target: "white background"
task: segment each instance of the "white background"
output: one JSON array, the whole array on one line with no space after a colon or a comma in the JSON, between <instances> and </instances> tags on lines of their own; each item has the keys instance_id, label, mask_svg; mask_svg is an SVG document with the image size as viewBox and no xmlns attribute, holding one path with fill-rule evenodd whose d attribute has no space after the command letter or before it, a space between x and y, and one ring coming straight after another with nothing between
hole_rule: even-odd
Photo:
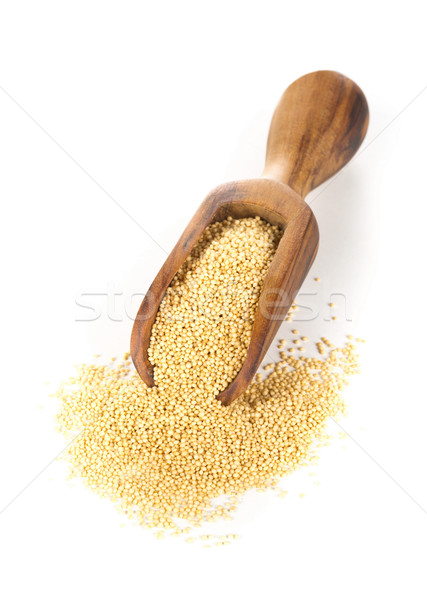
<instances>
[{"instance_id":1,"label":"white background","mask_svg":"<svg viewBox=\"0 0 427 600\"><path fill-rule=\"evenodd\" d=\"M425 151L427 100L425 21L420 2L222 2L91 2L14 2L0 3L0 128L2 425L0 439L1 482L0 489L1 598L287 598L292 599L427 598L425 573L427 536L425 345ZM318 257L303 291L318 291L319 318L297 325L307 336L327 335L339 343L349 331L368 338L362 350L363 373L353 378L346 394L351 413L340 424L352 437L324 449L314 478L304 471L283 482L289 497L280 500L272 494L249 494L234 523L218 526L217 531L240 533L242 538L228 547L207 549L178 540L157 541L149 532L124 522L111 505L66 480L66 465L53 460L65 445L53 428L56 401L49 396L61 379L72 374L73 366L99 352L107 359L126 350L136 305L128 307L130 294L144 292L186 223L208 190L223 181L260 175L271 114L283 90L298 76L316 69L337 69L355 80L366 93L372 118L362 153L332 182L308 196L320 225L321 241ZM345 294L349 320L328 321L327 302L330 293ZM84 294L96 294L97 321L83 321L90 311L76 305ZM115 307L108 306L105 293L117 293ZM331 423L331 433L337 435L339 427Z\"/></svg>"}]
</instances>

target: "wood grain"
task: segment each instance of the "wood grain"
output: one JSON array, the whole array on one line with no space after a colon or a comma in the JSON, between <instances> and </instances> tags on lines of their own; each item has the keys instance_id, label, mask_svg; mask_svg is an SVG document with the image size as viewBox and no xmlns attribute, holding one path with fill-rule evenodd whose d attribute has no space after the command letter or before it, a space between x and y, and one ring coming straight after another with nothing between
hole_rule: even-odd
<instances>
[{"instance_id":1,"label":"wood grain","mask_svg":"<svg viewBox=\"0 0 427 600\"><path fill-rule=\"evenodd\" d=\"M131 354L137 371L147 385L155 385L153 370L147 354L152 327L161 301L174 276L197 242L205 228L212 222L222 220L229 216L240 218L258 215L283 229L283 234L265 279L256 313L250 344L243 366L234 380L217 398L224 404L228 404L244 391L254 376L290 307L316 255L319 236L316 220L311 210L303 199L308 192L339 171L353 156L362 142L368 125L368 106L362 91L354 82L339 73L328 71L319 71L304 76L296 81L285 91L273 116L267 143L266 163L262 178L228 183L215 188L204 200L186 228L147 292L136 317L131 338Z\"/></svg>"},{"instance_id":2,"label":"wood grain","mask_svg":"<svg viewBox=\"0 0 427 600\"><path fill-rule=\"evenodd\" d=\"M364 94L354 82L340 74L332 71L319 71L302 77L287 88L279 102L272 119L267 144L266 164L263 175L286 183L302 197L336 173L352 158L364 139L368 124L368 107Z\"/></svg>"}]
</instances>

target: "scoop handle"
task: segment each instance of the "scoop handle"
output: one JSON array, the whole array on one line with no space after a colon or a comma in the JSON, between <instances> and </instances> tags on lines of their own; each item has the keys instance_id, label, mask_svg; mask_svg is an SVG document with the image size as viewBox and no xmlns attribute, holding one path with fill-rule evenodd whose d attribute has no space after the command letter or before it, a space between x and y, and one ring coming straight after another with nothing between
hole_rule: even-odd
<instances>
[{"instance_id":1,"label":"scoop handle","mask_svg":"<svg viewBox=\"0 0 427 600\"><path fill-rule=\"evenodd\" d=\"M369 117L367 101L361 89L350 79L339 73L332 71L317 71L306 75L298 79L287 88L281 98L273 116L268 137L265 168L262 176L277 180L287 185L304 198L309 192L339 171L354 155L360 146L366 133Z\"/></svg>"}]
</instances>

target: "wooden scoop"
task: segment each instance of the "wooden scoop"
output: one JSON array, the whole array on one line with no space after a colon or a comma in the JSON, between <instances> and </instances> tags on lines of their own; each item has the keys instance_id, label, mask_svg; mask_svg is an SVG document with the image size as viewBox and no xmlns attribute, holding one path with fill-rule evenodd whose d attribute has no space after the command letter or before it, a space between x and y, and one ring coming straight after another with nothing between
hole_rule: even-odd
<instances>
[{"instance_id":1,"label":"wooden scoop","mask_svg":"<svg viewBox=\"0 0 427 600\"><path fill-rule=\"evenodd\" d=\"M258 305L247 355L241 369L231 384L218 395L218 399L226 406L245 390L255 374L276 334L309 270L318 249L318 227L313 213L303 199L309 192L339 171L354 155L364 139L368 123L368 107L364 94L354 82L339 73L331 71L317 71L301 77L286 89L273 115L268 138L265 168L261 178L231 182L215 188L202 203L154 280L138 311L131 337L131 355L138 373L147 385L154 386L153 371L147 353L152 328L159 306L170 283L208 225L228 217L239 218L259 216L284 230L266 276Z\"/></svg>"}]
</instances>

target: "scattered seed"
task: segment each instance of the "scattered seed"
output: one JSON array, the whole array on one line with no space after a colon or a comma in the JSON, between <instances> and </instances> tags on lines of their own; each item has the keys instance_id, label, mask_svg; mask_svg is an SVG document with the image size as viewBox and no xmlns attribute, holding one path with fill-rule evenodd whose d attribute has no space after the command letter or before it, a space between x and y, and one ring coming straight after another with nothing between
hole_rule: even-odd
<instances>
[{"instance_id":1,"label":"scattered seed","mask_svg":"<svg viewBox=\"0 0 427 600\"><path fill-rule=\"evenodd\" d=\"M318 352L322 355L326 354L326 352L324 344L320 342L319 341L316 345Z\"/></svg>"},{"instance_id":2,"label":"scattered seed","mask_svg":"<svg viewBox=\"0 0 427 600\"><path fill-rule=\"evenodd\" d=\"M279 478L316 459L312 456L313 448L331 416L338 416L346 408L340 391L350 375L357 371L357 358L353 344L332 350L325 359L290 356L295 348L279 353L282 359L264 379L257 376L247 390L229 406L223 407L216 396L235 378L245 359L262 285L281 235L279 230L258 218L230 219L209 226L171 283L162 301L153 327L148 354L154 369L155 387L148 388L134 371L129 372L118 361L113 365L80 365L75 376L57 391L61 406L57 421L64 435L80 432L65 452L74 474L81 476L88 487L102 496L109 496L130 519L133 514L143 527L172 531L172 535L187 535L201 523L231 519L232 508L247 489L270 489ZM213 506L212 501L223 494L228 499ZM175 519L184 519L188 527L178 528ZM330 345L323 338L320 348ZM189 544L196 538L185 539Z\"/></svg>"}]
</instances>

